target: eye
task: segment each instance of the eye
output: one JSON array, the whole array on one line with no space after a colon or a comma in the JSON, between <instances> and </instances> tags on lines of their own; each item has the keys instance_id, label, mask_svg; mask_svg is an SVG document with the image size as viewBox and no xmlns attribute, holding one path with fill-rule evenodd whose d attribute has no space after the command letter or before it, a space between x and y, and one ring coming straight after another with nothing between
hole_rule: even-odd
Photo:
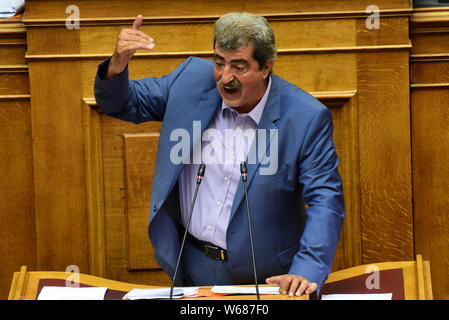
<instances>
[{"instance_id":1,"label":"eye","mask_svg":"<svg viewBox=\"0 0 449 320\"><path fill-rule=\"evenodd\" d=\"M241 73L245 71L246 69L246 67L242 66L234 66L233 68L237 71L235 72Z\"/></svg>"},{"instance_id":2,"label":"eye","mask_svg":"<svg viewBox=\"0 0 449 320\"><path fill-rule=\"evenodd\" d=\"M222 68L224 65L224 63L219 61L215 61L215 66L218 68Z\"/></svg>"}]
</instances>

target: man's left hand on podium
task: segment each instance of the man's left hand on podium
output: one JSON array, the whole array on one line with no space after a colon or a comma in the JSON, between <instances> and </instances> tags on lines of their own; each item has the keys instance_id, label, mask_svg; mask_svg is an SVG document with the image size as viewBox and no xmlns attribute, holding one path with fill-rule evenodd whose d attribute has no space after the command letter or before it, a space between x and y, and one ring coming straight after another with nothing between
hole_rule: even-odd
<instances>
[{"instance_id":1,"label":"man's left hand on podium","mask_svg":"<svg viewBox=\"0 0 449 320\"><path fill-rule=\"evenodd\" d=\"M266 279L266 283L276 285L280 287L280 294L287 294L292 297L296 295L296 296L300 296L304 293L311 295L317 288L317 283L311 282L305 278L301 276L293 274L283 274L285 275L274 276Z\"/></svg>"}]
</instances>

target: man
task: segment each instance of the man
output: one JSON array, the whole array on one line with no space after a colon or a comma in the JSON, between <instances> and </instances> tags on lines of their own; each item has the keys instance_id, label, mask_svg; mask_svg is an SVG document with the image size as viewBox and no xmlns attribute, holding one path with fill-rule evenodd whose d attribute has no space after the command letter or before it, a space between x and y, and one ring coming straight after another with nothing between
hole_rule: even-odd
<instances>
[{"instance_id":1,"label":"man","mask_svg":"<svg viewBox=\"0 0 449 320\"><path fill-rule=\"evenodd\" d=\"M248 164L248 193L252 224L258 277L263 281L280 286L283 293L292 295L310 294L320 289L330 272L344 217L344 204L341 180L337 170L338 160L332 140L332 119L328 109L307 93L271 73L276 55L274 35L266 19L246 13L233 13L222 16L215 24L213 63L205 59L189 58L166 77L128 81L127 64L138 49L150 50L154 48L154 40L139 30L144 18L138 15L131 29L121 30L114 54L99 66L95 84L95 93L98 104L104 112L116 118L137 123L144 121L163 121L159 142L152 197L149 232L158 263L172 278L180 246L180 236L185 227L195 185L199 162L189 161L196 156L194 151L180 161L173 161L173 151L178 141L174 132L181 129L193 136L198 123L203 135L210 130L221 133L238 128L268 133L261 138L253 136L245 140L240 133L232 137L238 142L231 146L225 142L230 140L196 138L188 149L203 152L208 148L218 154L223 149L231 161L217 161L207 167L197 200L182 261L182 285L245 284L254 282L243 189L240 179L239 163L253 155L250 147L263 142L274 158L276 170L264 173L267 154Z\"/></svg>"}]
</instances>

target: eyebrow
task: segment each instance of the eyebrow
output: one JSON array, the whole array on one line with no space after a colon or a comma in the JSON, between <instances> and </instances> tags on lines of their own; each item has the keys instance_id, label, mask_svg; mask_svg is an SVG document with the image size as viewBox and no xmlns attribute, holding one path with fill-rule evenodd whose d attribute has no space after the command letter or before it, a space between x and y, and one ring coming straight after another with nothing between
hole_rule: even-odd
<instances>
[{"instance_id":1,"label":"eyebrow","mask_svg":"<svg viewBox=\"0 0 449 320\"><path fill-rule=\"evenodd\" d=\"M230 61L232 62L230 63L243 63L247 64L249 62L245 59L234 59ZM217 58L223 60L224 60L226 59L218 54L214 54L214 59Z\"/></svg>"}]
</instances>

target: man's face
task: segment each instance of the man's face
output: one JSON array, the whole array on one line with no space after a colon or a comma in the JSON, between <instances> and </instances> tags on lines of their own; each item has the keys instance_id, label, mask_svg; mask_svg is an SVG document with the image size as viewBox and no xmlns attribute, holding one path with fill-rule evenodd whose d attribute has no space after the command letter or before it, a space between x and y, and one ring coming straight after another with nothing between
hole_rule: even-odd
<instances>
[{"instance_id":1,"label":"man's face","mask_svg":"<svg viewBox=\"0 0 449 320\"><path fill-rule=\"evenodd\" d=\"M238 112L245 113L251 111L263 96L267 86L267 78L274 62L270 61L262 70L259 70L259 63L253 57L253 46L247 46L241 47L232 51L227 51L223 50L216 44L214 52L214 79L217 84L217 88L224 102L229 106L235 108Z\"/></svg>"}]
</instances>

